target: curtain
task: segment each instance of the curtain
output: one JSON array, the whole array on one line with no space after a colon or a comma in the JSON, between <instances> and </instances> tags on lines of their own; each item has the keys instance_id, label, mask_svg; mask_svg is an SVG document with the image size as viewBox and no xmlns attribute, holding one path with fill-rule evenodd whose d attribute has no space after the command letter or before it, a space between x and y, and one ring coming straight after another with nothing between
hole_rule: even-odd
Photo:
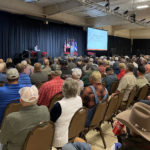
<instances>
[{"instance_id":1,"label":"curtain","mask_svg":"<svg viewBox=\"0 0 150 150\"><path fill-rule=\"evenodd\" d=\"M44 24L44 21L36 20L37 19L32 19L26 16L21 15L17 15L4 12L0 12L0 57L4 59L11 57L13 58L16 54L22 53L25 50L30 50L34 49L34 46L37 45L40 50L48 52L48 56L54 57L63 56L64 50L64 41L68 38L77 40L78 48L78 53L79 55L83 55L86 48L85 46L86 34L82 27L72 26L71 25L54 23L50 22L48 25Z\"/></svg>"}]
</instances>

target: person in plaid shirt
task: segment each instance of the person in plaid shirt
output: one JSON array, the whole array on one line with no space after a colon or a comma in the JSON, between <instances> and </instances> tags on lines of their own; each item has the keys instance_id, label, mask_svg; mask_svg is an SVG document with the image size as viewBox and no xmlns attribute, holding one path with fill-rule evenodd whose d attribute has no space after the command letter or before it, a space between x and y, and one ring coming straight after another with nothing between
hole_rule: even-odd
<instances>
[{"instance_id":1,"label":"person in plaid shirt","mask_svg":"<svg viewBox=\"0 0 150 150\"><path fill-rule=\"evenodd\" d=\"M47 82L42 85L39 91L39 97L38 104L41 105L46 105L48 108L51 99L53 96L62 91L62 87L64 82L65 81L61 79L60 76L62 72L61 72L60 68L56 67L55 67L51 73L52 80L51 80Z\"/></svg>"}]
</instances>

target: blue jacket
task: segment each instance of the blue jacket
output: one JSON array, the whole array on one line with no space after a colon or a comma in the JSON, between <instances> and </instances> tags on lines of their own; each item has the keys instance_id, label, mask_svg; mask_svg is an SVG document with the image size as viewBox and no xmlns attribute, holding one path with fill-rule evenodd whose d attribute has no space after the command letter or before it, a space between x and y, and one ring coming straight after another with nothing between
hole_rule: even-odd
<instances>
[{"instance_id":1,"label":"blue jacket","mask_svg":"<svg viewBox=\"0 0 150 150\"><path fill-rule=\"evenodd\" d=\"M28 86L30 86L31 85L31 81L29 75L28 75L24 73L20 73L19 76L19 78L18 83L21 84Z\"/></svg>"},{"instance_id":2,"label":"blue jacket","mask_svg":"<svg viewBox=\"0 0 150 150\"><path fill-rule=\"evenodd\" d=\"M8 104L12 101L15 100L20 99L19 90L23 87L25 87L25 85L17 84L6 84L2 87L0 87L0 125L1 123L5 109Z\"/></svg>"}]
</instances>

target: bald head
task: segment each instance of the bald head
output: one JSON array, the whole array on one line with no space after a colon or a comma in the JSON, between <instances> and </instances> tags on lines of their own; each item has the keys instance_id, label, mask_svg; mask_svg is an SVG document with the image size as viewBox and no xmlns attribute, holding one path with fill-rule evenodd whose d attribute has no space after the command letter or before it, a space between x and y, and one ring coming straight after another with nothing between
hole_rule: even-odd
<instances>
[{"instance_id":1,"label":"bald head","mask_svg":"<svg viewBox=\"0 0 150 150\"><path fill-rule=\"evenodd\" d=\"M7 64L3 62L1 63L0 64L0 72L5 72L6 65Z\"/></svg>"},{"instance_id":2,"label":"bald head","mask_svg":"<svg viewBox=\"0 0 150 150\"><path fill-rule=\"evenodd\" d=\"M40 63L35 63L34 66L34 72L40 72L42 70L41 65Z\"/></svg>"},{"instance_id":3,"label":"bald head","mask_svg":"<svg viewBox=\"0 0 150 150\"><path fill-rule=\"evenodd\" d=\"M44 66L49 66L49 60L48 59L44 59Z\"/></svg>"},{"instance_id":4,"label":"bald head","mask_svg":"<svg viewBox=\"0 0 150 150\"><path fill-rule=\"evenodd\" d=\"M3 63L4 62L3 59L0 59L0 63Z\"/></svg>"}]
</instances>

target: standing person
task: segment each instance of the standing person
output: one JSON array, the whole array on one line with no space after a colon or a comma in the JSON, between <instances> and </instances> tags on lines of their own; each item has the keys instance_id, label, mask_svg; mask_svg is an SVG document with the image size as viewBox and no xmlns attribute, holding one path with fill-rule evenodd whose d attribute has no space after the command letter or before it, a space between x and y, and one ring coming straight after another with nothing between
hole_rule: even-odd
<instances>
[{"instance_id":1,"label":"standing person","mask_svg":"<svg viewBox=\"0 0 150 150\"><path fill-rule=\"evenodd\" d=\"M45 122L50 120L49 112L46 106L39 106L36 104L38 99L38 89L34 86L31 87L25 87L21 89L20 88L19 94L20 92L20 102L22 106L22 108L18 111L20 112L14 112L8 115L5 120L0 133L0 141L2 145L3 143L3 150L19 150L23 149L24 144L27 136L30 131L37 125L41 122Z\"/></svg>"}]
</instances>

